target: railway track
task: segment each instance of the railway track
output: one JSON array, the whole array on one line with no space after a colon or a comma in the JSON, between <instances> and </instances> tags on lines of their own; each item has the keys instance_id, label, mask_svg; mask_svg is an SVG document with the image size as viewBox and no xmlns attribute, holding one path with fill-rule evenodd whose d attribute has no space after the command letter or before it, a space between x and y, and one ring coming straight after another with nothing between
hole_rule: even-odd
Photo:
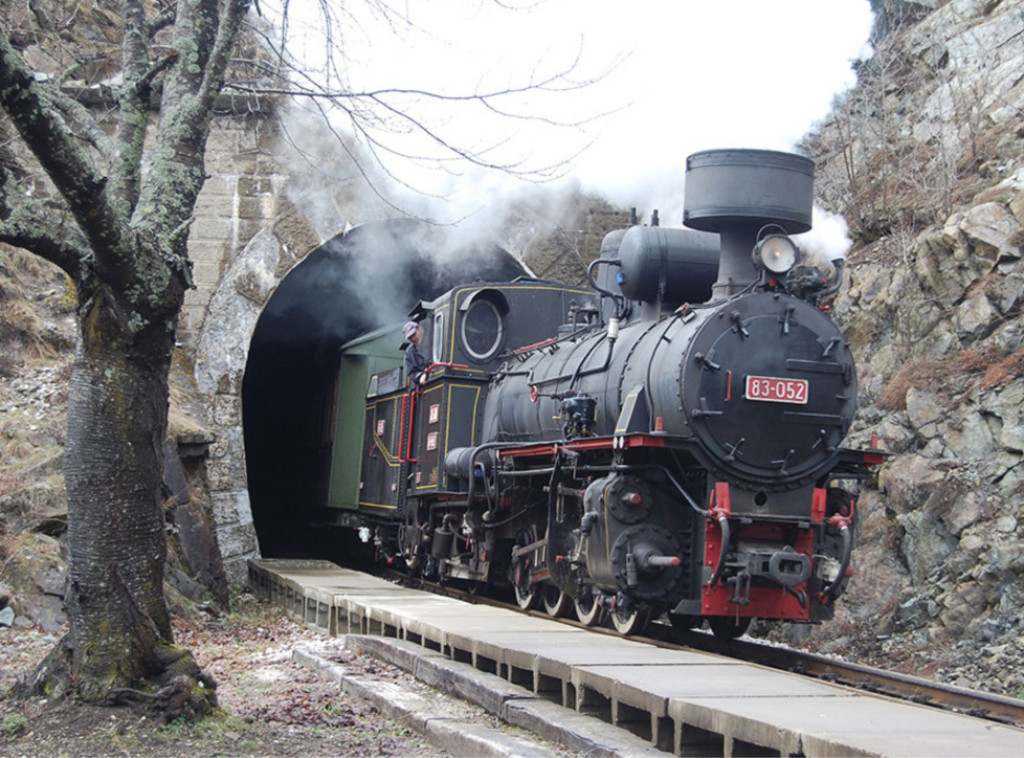
<instances>
[{"instance_id":1,"label":"railway track","mask_svg":"<svg viewBox=\"0 0 1024 758\"><path fill-rule=\"evenodd\" d=\"M1001 695L966 689L910 675L889 671L795 649L742 639L728 641L700 631L673 629L669 624L653 621L638 638L669 649L693 649L726 656L746 662L846 686L859 690L988 720L1024 729L1024 701ZM545 612L519 609L515 604L451 586L409 579L408 575L390 571L388 579L473 603L493 605L540 618L552 618ZM601 626L587 626L572 618L559 617L554 620L567 625L590 630L596 634L619 636L615 630Z\"/></svg>"},{"instance_id":2,"label":"railway track","mask_svg":"<svg viewBox=\"0 0 1024 758\"><path fill-rule=\"evenodd\" d=\"M930 755L957 758L967 756L1024 755L1021 707L1011 699L962 690L788 649L744 641L723 644L706 634L680 635L666 624L650 624L646 638L556 618L545 612L513 613L518 607L451 586L433 587L400 574L398 583L323 561L253 559L248 562L252 591L332 635L350 635L353 646L369 645L378 655L448 693L469 698L503 720L583 752L616 755L674 754L679 755ZM612 750L607 746L627 742L633 747Z\"/></svg>"}]
</instances>

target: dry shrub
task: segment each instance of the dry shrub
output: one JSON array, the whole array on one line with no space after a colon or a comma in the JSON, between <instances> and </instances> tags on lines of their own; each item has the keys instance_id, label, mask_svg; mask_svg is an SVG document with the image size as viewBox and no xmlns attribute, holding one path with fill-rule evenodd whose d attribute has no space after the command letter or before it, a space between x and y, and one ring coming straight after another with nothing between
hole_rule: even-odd
<instances>
[{"instance_id":1,"label":"dry shrub","mask_svg":"<svg viewBox=\"0 0 1024 758\"><path fill-rule=\"evenodd\" d=\"M0 344L13 341L19 343L24 347L28 358L51 360L56 359L62 351L66 351L73 347L73 341L58 329L47 325L41 316L39 310L30 303L22 300L0 302ZM5 371L11 367L0 367Z\"/></svg>"},{"instance_id":2,"label":"dry shrub","mask_svg":"<svg viewBox=\"0 0 1024 758\"><path fill-rule=\"evenodd\" d=\"M982 389L990 389L1000 386L1013 379L1024 376L1024 349L1007 355L995 347L988 347L981 350L973 349L967 349L958 356L956 362L962 372L970 376L971 380L978 380Z\"/></svg>"},{"instance_id":3,"label":"dry shrub","mask_svg":"<svg viewBox=\"0 0 1024 758\"><path fill-rule=\"evenodd\" d=\"M998 350L992 347L988 347L982 350L971 348L962 351L957 358L957 362L962 369L967 372L973 374L983 372L989 368L992 364L1000 360L1001 356Z\"/></svg>"},{"instance_id":4,"label":"dry shrub","mask_svg":"<svg viewBox=\"0 0 1024 758\"><path fill-rule=\"evenodd\" d=\"M20 437L15 437L6 440L0 449L2 449L5 460L11 462L23 463L37 453L38 449L32 442Z\"/></svg>"},{"instance_id":5,"label":"dry shrub","mask_svg":"<svg viewBox=\"0 0 1024 758\"><path fill-rule=\"evenodd\" d=\"M983 373L981 380L981 385L985 390L1000 386L1010 380L1024 376L1024 350L1020 350L988 366Z\"/></svg>"},{"instance_id":6,"label":"dry shrub","mask_svg":"<svg viewBox=\"0 0 1024 758\"><path fill-rule=\"evenodd\" d=\"M0 300L23 300L27 301L42 299L53 301L49 306L58 312L69 313L73 311L77 301L77 294L69 276L57 266L35 255L25 251L0 245Z\"/></svg>"},{"instance_id":7,"label":"dry shrub","mask_svg":"<svg viewBox=\"0 0 1024 758\"><path fill-rule=\"evenodd\" d=\"M15 278L21 281L45 279L50 269L56 267L36 255L17 248L6 248L4 257L5 267Z\"/></svg>"},{"instance_id":8,"label":"dry shrub","mask_svg":"<svg viewBox=\"0 0 1024 758\"><path fill-rule=\"evenodd\" d=\"M0 304L0 339L17 339L26 344L39 341L44 325L37 312L25 300L12 300Z\"/></svg>"},{"instance_id":9,"label":"dry shrub","mask_svg":"<svg viewBox=\"0 0 1024 758\"><path fill-rule=\"evenodd\" d=\"M964 297L969 298L973 297L980 292L988 296L992 296L995 291L997 284L1004 278L996 271L990 271L972 283L965 293ZM994 348L988 348L989 351Z\"/></svg>"},{"instance_id":10,"label":"dry shrub","mask_svg":"<svg viewBox=\"0 0 1024 758\"><path fill-rule=\"evenodd\" d=\"M906 395L912 384L912 372L908 365L897 372L895 376L887 382L881 391L878 400L878 406L884 409L892 411L905 411L907 407L906 400Z\"/></svg>"},{"instance_id":11,"label":"dry shrub","mask_svg":"<svg viewBox=\"0 0 1024 758\"><path fill-rule=\"evenodd\" d=\"M936 390L949 384L950 375L948 362L919 359L912 359L905 364L882 389L878 402L879 407L893 411L906 411L906 400L907 391L911 388Z\"/></svg>"},{"instance_id":12,"label":"dry shrub","mask_svg":"<svg viewBox=\"0 0 1024 758\"><path fill-rule=\"evenodd\" d=\"M951 397L965 391L976 384L984 390L1000 386L1013 379L1024 376L1024 350L1019 350L1007 356L994 346L980 349L968 348L950 360L940 361L914 359L905 364L883 387L878 400L878 407L892 411L905 411L907 391L912 387Z\"/></svg>"}]
</instances>

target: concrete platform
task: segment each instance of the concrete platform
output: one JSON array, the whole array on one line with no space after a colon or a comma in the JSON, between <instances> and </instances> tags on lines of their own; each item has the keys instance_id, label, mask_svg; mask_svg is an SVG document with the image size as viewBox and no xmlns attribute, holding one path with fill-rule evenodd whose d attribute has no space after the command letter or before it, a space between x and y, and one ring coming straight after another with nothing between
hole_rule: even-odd
<instances>
[{"instance_id":1,"label":"concrete platform","mask_svg":"<svg viewBox=\"0 0 1024 758\"><path fill-rule=\"evenodd\" d=\"M931 756L1024 756L1024 730L885 698L701 652L672 650L565 626L557 622L482 605L474 605L399 586L322 561L251 560L249 566L250 584L259 597L281 604L289 613L332 634L380 635L410 642L426 655L437 654L520 687L538 698L625 729L654 748L680 755Z\"/></svg>"}]
</instances>

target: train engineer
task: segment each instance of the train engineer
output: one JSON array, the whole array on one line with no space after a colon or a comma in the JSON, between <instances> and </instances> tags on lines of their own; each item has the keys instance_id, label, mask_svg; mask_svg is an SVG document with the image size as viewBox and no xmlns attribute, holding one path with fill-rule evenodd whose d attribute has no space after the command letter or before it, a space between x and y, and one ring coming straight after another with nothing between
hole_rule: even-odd
<instances>
[{"instance_id":1,"label":"train engineer","mask_svg":"<svg viewBox=\"0 0 1024 758\"><path fill-rule=\"evenodd\" d=\"M426 361L419 348L424 330L416 321L407 321L403 327L403 336L408 342L405 352L405 372L409 385L423 384L426 378L425 372L427 365Z\"/></svg>"}]
</instances>

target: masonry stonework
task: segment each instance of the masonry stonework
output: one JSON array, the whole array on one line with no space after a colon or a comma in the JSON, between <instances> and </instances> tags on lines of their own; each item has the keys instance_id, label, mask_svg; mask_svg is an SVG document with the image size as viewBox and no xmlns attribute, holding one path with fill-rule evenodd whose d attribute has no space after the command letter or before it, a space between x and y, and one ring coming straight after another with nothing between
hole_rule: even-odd
<instances>
[{"instance_id":1,"label":"masonry stonework","mask_svg":"<svg viewBox=\"0 0 1024 758\"><path fill-rule=\"evenodd\" d=\"M285 177L277 151L279 123L270 111L222 117L215 121L208 148L207 168L211 175L199 200L189 242L195 288L188 293L179 327L179 343L193 363L194 386L204 412L202 420L216 440L210 445L206 468L219 546L229 584L244 584L247 559L260 554L250 506L243 435L241 390L250 342L258 318L284 276L311 252L344 229L345 221L340 214L325 220L322 207L339 208L338 202L312 203L305 207L319 207L315 226L304 214L303 209L284 200Z\"/></svg>"},{"instance_id":2,"label":"masonry stonework","mask_svg":"<svg viewBox=\"0 0 1024 758\"><path fill-rule=\"evenodd\" d=\"M179 342L189 353L194 349L211 298L226 268L245 246L276 214L284 178L279 172L275 152L278 139L279 123L271 107L261 111L224 114L213 120L206 157L206 167L209 177L198 200L189 240L195 288L187 293L178 328Z\"/></svg>"}]
</instances>

